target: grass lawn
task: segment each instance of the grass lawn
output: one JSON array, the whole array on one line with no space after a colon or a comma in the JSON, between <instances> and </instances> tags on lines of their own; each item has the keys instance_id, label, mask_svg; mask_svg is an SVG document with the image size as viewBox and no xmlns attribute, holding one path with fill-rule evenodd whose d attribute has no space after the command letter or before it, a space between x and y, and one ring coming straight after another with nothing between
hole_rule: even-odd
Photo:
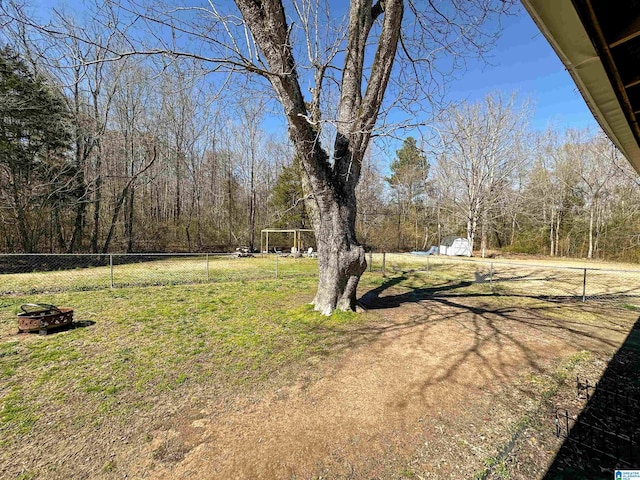
<instances>
[{"instance_id":1,"label":"grass lawn","mask_svg":"<svg viewBox=\"0 0 640 480\"><path fill-rule=\"evenodd\" d=\"M505 466L504 442L523 432L561 388L571 392L574 370L584 364L601 365L591 372L595 375L622 342L637 317L636 309L620 310L607 305L577 303L568 295L550 299L510 292L508 281L495 292L487 282L473 282L476 266L433 266L428 275L421 269L365 274L360 285L368 311L362 314L339 313L323 318L308 307L316 286L311 262L296 264L303 275L275 279L6 295L0 299L0 478L175 478L189 453L204 445L212 452L228 441L229 449L202 465L192 464L180 474L220 465L209 478L222 478L255 463L263 478L317 477L330 478L357 478L415 478L431 470L443 478L464 472L486 478ZM19 305L36 301L72 307L83 326L43 337L33 334L16 335ZM309 422L338 444L297 444L286 435ZM54 284L63 272L21 275L17 284L26 290ZM403 415L372 414L363 421L358 414L387 405L381 394L408 398L397 402ZM449 437L434 441L438 426L425 419L425 412L434 412L433 422L449 422ZM273 457L311 470L279 470L278 463L258 467ZM498 418L493 425L469 427L474 417ZM327 411L336 412L345 407L344 419L334 425ZM192 433L206 422L214 422L202 439ZM396 420L405 439L388 439ZM394 458L372 448L384 439ZM444 420L434 413L446 407L455 412ZM278 445L262 442L269 427ZM259 266L264 259L251 259L241 263L249 273L252 262ZM461 471L442 466L457 461L464 465ZM543 461L531 465L528 474L537 474ZM377 459L358 464L356 459L365 454ZM357 443L367 434L373 435L371 445ZM423 430L407 429L414 417ZM429 463L440 454L447 461L437 465ZM467 399L470 384L479 401ZM543 457L559 445L551 440ZM256 458L234 458L239 450Z\"/></svg>"},{"instance_id":2,"label":"grass lawn","mask_svg":"<svg viewBox=\"0 0 640 480\"><path fill-rule=\"evenodd\" d=\"M110 288L112 279L114 287L169 285L266 279L311 276L317 273L317 260L308 258L276 257L274 255L260 256L253 258L238 258L228 255L210 255L208 260L206 255L160 256L124 256L114 255L114 266L110 269L108 255L102 260L103 266L50 271L16 273L0 275L0 294L28 294L67 291L83 291ZM127 259L131 263L121 263ZM96 254L95 261L101 257Z\"/></svg>"},{"instance_id":3,"label":"grass lawn","mask_svg":"<svg viewBox=\"0 0 640 480\"><path fill-rule=\"evenodd\" d=\"M22 296L4 296L0 303L0 476L9 477L18 473L16 462L30 465L34 459L16 459L16 451L35 453L43 445L28 445L34 438L52 443L55 439L42 440L44 429L50 436L75 437L81 435L98 444L105 439L93 436L106 428L123 428L137 417L166 413L166 405L185 395L195 395L202 385L213 386L221 395L263 382L286 373L289 365L327 353L341 332L361 321L355 314L342 313L326 318L314 313L308 304L313 294L314 278L278 280L121 289ZM75 308L74 321L96 322L92 325L42 337L34 334L16 335L16 316L20 304L36 301Z\"/></svg>"}]
</instances>

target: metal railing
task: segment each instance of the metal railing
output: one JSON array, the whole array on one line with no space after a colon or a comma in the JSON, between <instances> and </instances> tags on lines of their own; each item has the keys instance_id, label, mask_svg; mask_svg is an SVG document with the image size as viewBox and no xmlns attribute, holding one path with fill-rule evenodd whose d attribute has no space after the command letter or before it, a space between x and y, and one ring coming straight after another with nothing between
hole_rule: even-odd
<instances>
[{"instance_id":1,"label":"metal railing","mask_svg":"<svg viewBox=\"0 0 640 480\"><path fill-rule=\"evenodd\" d=\"M257 254L252 257L215 253L187 254L0 254L0 294L26 294L43 292L88 290L134 286L166 285L234 281L244 281L317 275L317 259L274 254ZM404 254L367 253L368 271L396 275L412 272L424 276L436 295L440 286L447 284L446 289L471 287L486 293L545 298L557 301L602 302L624 308L640 308L640 270L618 270L571 266L556 266L543 263L513 262L499 260Z\"/></svg>"},{"instance_id":2,"label":"metal railing","mask_svg":"<svg viewBox=\"0 0 640 480\"><path fill-rule=\"evenodd\" d=\"M0 254L0 295L64 291L75 291L138 286L189 284L215 282L244 281L317 275L317 260L313 258L271 254L244 256L233 254L207 253L203 254L148 254Z\"/></svg>"},{"instance_id":3,"label":"metal railing","mask_svg":"<svg viewBox=\"0 0 640 480\"><path fill-rule=\"evenodd\" d=\"M640 433L637 429L638 421L640 417L640 403L636 393L628 386L633 384L616 377L616 382L607 388L601 386L599 382L591 383L576 377L577 400L586 402L579 415L571 415L568 409L556 407L553 414L553 421L556 437L564 439L568 447L572 448L572 456L586 464L598 457L606 457L617 466L635 467L640 460Z\"/></svg>"},{"instance_id":4,"label":"metal railing","mask_svg":"<svg viewBox=\"0 0 640 480\"><path fill-rule=\"evenodd\" d=\"M556 301L603 302L611 306L635 309L640 307L640 270L620 269L610 269L580 266L560 266L551 264L528 262L519 262L485 259L403 254L373 254L368 269L391 275L410 272L422 274L433 283L436 294L439 283L448 282L447 289L451 289L451 282L458 282L461 287L474 285L486 292L516 296L533 297Z\"/></svg>"}]
</instances>

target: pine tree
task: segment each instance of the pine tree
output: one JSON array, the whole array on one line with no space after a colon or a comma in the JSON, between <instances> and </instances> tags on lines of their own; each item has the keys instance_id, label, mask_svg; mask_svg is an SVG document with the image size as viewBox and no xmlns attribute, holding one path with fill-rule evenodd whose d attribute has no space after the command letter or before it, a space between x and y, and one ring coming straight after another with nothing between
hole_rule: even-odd
<instances>
[{"instance_id":1,"label":"pine tree","mask_svg":"<svg viewBox=\"0 0 640 480\"><path fill-rule=\"evenodd\" d=\"M410 203L414 201L416 197L424 192L425 182L428 175L429 168L429 164L424 153L418 148L416 140L412 137L407 137L403 142L402 148L396 151L396 159L392 162L390 167L392 174L387 180L392 188L397 191Z\"/></svg>"},{"instance_id":2,"label":"pine tree","mask_svg":"<svg viewBox=\"0 0 640 480\"><path fill-rule=\"evenodd\" d=\"M397 217L396 230L397 240L396 249L400 251L404 248L403 219L409 216L412 222L408 225L412 227L413 245L418 249L419 238L418 225L419 221L418 210L418 205L425 202L423 198L426 191L426 181L429 170L429 164L424 153L418 148L416 140L412 137L407 137L403 142L402 147L396 153L396 158L390 165L392 175L386 179L393 191Z\"/></svg>"},{"instance_id":3,"label":"pine tree","mask_svg":"<svg viewBox=\"0 0 640 480\"><path fill-rule=\"evenodd\" d=\"M273 226L279 228L309 228L309 223L303 200L304 196L299 162L295 161L292 164L283 168L271 193L270 205L275 211L276 219Z\"/></svg>"},{"instance_id":4,"label":"pine tree","mask_svg":"<svg viewBox=\"0 0 640 480\"><path fill-rule=\"evenodd\" d=\"M65 158L70 142L70 116L64 98L49 85L43 76L32 71L16 52L6 46L0 50L0 164L4 173L0 178L0 187L10 195L5 206L13 210L17 228L21 238L22 250L34 251L41 230L33 227L37 223L42 224L42 212L34 213L46 206L52 208L52 217L59 218L60 205L67 197L65 186L74 172Z\"/></svg>"}]
</instances>

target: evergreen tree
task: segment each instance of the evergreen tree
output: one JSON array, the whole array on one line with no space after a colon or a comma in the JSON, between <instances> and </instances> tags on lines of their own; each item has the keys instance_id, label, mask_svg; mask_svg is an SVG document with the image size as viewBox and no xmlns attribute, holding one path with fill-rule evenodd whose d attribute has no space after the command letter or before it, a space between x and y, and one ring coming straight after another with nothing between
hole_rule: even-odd
<instances>
[{"instance_id":1,"label":"evergreen tree","mask_svg":"<svg viewBox=\"0 0 640 480\"><path fill-rule=\"evenodd\" d=\"M275 215L276 219L273 226L277 228L309 228L308 218L305 209L300 167L298 162L295 160L291 165L283 167L271 193L270 205L275 211Z\"/></svg>"},{"instance_id":2,"label":"evergreen tree","mask_svg":"<svg viewBox=\"0 0 640 480\"><path fill-rule=\"evenodd\" d=\"M0 164L3 168L0 177L0 187L10 195L3 199L5 208L12 210L21 239L23 251L34 251L41 230L33 226L42 220L42 208L51 207L53 216L59 224L60 207L67 199L66 185L74 172L65 158L70 142L70 116L64 98L49 85L43 76L31 71L19 55L8 47L0 48ZM29 214L39 210L39 214Z\"/></svg>"},{"instance_id":3,"label":"evergreen tree","mask_svg":"<svg viewBox=\"0 0 640 480\"><path fill-rule=\"evenodd\" d=\"M405 236L403 225L406 223L413 238L412 247L417 249L420 243L420 237L423 231L419 228L420 218L418 210L419 205L425 203L423 198L426 191L427 180L429 169L429 164L424 153L418 148L416 140L412 137L407 137L403 142L402 147L396 153L396 158L390 165L392 175L386 179L392 189L396 206L396 228L397 250L403 250L405 246L404 242ZM410 222L405 222L408 216Z\"/></svg>"},{"instance_id":4,"label":"evergreen tree","mask_svg":"<svg viewBox=\"0 0 640 480\"><path fill-rule=\"evenodd\" d=\"M425 183L429 170L429 164L424 153L418 148L416 140L412 137L407 137L403 142L402 147L396 153L396 159L392 162L390 167L392 174L387 180L392 188L398 192L407 202L411 203L415 201L416 197L424 193Z\"/></svg>"}]
</instances>

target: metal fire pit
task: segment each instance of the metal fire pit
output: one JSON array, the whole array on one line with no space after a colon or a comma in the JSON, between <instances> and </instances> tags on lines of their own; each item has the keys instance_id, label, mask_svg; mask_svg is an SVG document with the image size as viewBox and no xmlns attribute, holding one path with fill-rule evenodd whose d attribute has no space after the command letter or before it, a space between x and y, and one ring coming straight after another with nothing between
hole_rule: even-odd
<instances>
[{"instance_id":1,"label":"metal fire pit","mask_svg":"<svg viewBox=\"0 0 640 480\"><path fill-rule=\"evenodd\" d=\"M48 304L23 304L20 308L24 311L18 314L18 333L38 331L42 335L47 335L49 329L56 328L71 324L73 320L73 309L66 307L58 307Z\"/></svg>"}]
</instances>

